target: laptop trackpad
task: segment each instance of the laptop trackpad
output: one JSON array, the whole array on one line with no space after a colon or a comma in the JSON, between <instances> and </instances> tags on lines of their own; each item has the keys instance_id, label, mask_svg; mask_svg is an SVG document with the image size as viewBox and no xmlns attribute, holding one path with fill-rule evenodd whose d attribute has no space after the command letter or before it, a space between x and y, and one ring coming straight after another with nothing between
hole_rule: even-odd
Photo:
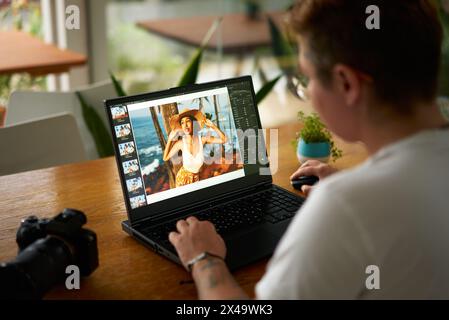
<instances>
[{"instance_id":1,"label":"laptop trackpad","mask_svg":"<svg viewBox=\"0 0 449 320\"><path fill-rule=\"evenodd\" d=\"M232 270L264 258L271 256L280 238L263 226L261 227L249 232L227 238L225 238L227 249L227 256L226 260L229 267Z\"/></svg>"}]
</instances>

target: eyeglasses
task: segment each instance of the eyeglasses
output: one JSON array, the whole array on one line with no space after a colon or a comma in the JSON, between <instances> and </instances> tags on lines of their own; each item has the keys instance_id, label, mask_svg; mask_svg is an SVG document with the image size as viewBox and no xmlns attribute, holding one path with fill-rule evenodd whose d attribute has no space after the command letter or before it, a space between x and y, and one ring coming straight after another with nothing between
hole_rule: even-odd
<instances>
[{"instance_id":1,"label":"eyeglasses","mask_svg":"<svg viewBox=\"0 0 449 320\"><path fill-rule=\"evenodd\" d=\"M307 89L309 82L309 78L300 72L299 72L295 74L288 77L288 87L295 97L302 101L306 102L310 100ZM364 81L368 83L373 83L374 81L372 76L366 73L358 71L357 75L361 81Z\"/></svg>"},{"instance_id":2,"label":"eyeglasses","mask_svg":"<svg viewBox=\"0 0 449 320\"><path fill-rule=\"evenodd\" d=\"M309 81L309 80L305 75L298 73L297 74L290 76L288 80L288 86L290 90L296 98L297 98L304 102L309 101L309 97L307 93L307 88Z\"/></svg>"}]
</instances>

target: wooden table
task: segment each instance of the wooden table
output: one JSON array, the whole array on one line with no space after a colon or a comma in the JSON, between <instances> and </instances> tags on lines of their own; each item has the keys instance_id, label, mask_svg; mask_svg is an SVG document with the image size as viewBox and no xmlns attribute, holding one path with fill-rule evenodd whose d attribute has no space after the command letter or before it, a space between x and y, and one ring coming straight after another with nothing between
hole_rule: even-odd
<instances>
[{"instance_id":1,"label":"wooden table","mask_svg":"<svg viewBox=\"0 0 449 320\"><path fill-rule=\"evenodd\" d=\"M0 75L5 74L9 74L25 72L33 76L37 76L67 72L71 67L84 65L87 60L86 56L67 50L60 49L53 45L47 44L36 38L26 33L17 31L0 31Z\"/></svg>"},{"instance_id":2,"label":"wooden table","mask_svg":"<svg viewBox=\"0 0 449 320\"><path fill-rule=\"evenodd\" d=\"M245 14L230 14L223 17L221 28L221 45L224 53L242 54L256 49L262 46L267 46L271 44L271 37L267 21L264 17L254 20L249 19ZM218 16L199 16L197 17L142 21L137 23L138 26L152 33L196 47L199 47L208 30ZM282 22L285 12L274 12L268 14L279 26ZM206 47L208 49L217 49L217 43L218 32L216 32L210 40Z\"/></svg>"},{"instance_id":3,"label":"wooden table","mask_svg":"<svg viewBox=\"0 0 449 320\"><path fill-rule=\"evenodd\" d=\"M8 261L17 255L17 246L15 242L15 234L20 220L30 214L49 217L53 216L65 207L70 207L82 210L88 215L88 227L97 232L100 257L100 266L92 275L81 282L81 290L67 291L62 285L48 294L46 298L85 299L196 299L196 291L188 273L181 267L151 251L138 243L122 231L119 223L127 217L115 161L113 158L97 160L0 177L0 261ZM299 128L299 124L290 124L279 129L279 170L274 176L274 183L293 191L289 183L289 175L299 166L291 142ZM254 287L264 273L267 259L241 269L234 273L238 282L250 296L254 296ZM340 168L352 167L366 159L366 150L360 144L346 144L337 139L337 143L344 151L344 157L335 164Z\"/></svg>"}]
</instances>

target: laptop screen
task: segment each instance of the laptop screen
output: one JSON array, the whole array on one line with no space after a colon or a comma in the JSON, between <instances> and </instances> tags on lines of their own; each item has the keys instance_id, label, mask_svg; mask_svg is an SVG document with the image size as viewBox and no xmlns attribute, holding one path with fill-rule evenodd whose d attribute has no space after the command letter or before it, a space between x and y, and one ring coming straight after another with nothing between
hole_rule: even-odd
<instances>
[{"instance_id":1,"label":"laptop screen","mask_svg":"<svg viewBox=\"0 0 449 320\"><path fill-rule=\"evenodd\" d=\"M131 210L157 203L200 190L242 178L253 173L250 167L244 165L247 161L249 154L243 150L245 130L259 128L259 120L253 99L252 83L243 77L240 82L224 83L210 87L198 88L180 93L174 93L169 90L162 95L140 98L135 101L127 101L109 106L119 165L124 181L124 186Z\"/></svg>"}]
</instances>

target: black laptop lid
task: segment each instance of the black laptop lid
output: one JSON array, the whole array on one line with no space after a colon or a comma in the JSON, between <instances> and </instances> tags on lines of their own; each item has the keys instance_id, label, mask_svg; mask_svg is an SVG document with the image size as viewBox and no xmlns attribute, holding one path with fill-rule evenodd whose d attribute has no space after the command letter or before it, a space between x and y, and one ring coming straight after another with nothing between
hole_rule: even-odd
<instances>
[{"instance_id":1,"label":"black laptop lid","mask_svg":"<svg viewBox=\"0 0 449 320\"><path fill-rule=\"evenodd\" d=\"M171 89L163 91L108 100L105 103L109 121L111 126L115 153L129 219L132 224L151 217L158 217L176 209L197 204L232 192L272 181L267 160L263 136L259 130L261 126L251 76L237 78ZM178 131L177 137L170 144L168 138L173 131Z\"/></svg>"}]
</instances>

